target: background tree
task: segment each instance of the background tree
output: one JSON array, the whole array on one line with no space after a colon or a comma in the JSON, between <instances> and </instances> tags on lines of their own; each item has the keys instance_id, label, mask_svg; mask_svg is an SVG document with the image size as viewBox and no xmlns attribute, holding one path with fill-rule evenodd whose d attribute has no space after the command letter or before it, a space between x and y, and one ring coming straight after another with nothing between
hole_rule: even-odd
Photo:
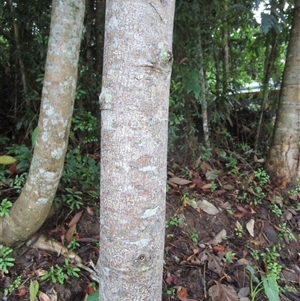
<instances>
[{"instance_id":1,"label":"background tree","mask_svg":"<svg viewBox=\"0 0 300 301\"><path fill-rule=\"evenodd\" d=\"M167 149L167 136L169 89L172 61L172 32L175 1L154 1L150 2L130 0L126 1L109 0L106 4L104 63L102 89L100 97L101 119L101 135L100 248L99 268L100 272L100 300L161 300L161 296L165 219L165 204Z\"/></svg>"},{"instance_id":2,"label":"background tree","mask_svg":"<svg viewBox=\"0 0 300 301\"><path fill-rule=\"evenodd\" d=\"M52 11L49 41L41 106L36 144L27 181L18 199L11 210L9 217L0 217L0 242L9 245L25 240L37 231L45 220L51 207L63 169L65 156L67 148L77 81L77 70L84 14L84 1L67 0L62 2L54 0L52 4Z\"/></svg>"},{"instance_id":3,"label":"background tree","mask_svg":"<svg viewBox=\"0 0 300 301\"><path fill-rule=\"evenodd\" d=\"M284 189L289 182L296 184L300 180L299 163L299 145L300 125L299 121L300 111L300 54L299 50L300 36L300 1L296 0L294 10L293 21L291 29L290 37L281 89L280 100L273 139L268 159L265 166L269 174L276 185Z\"/></svg>"}]
</instances>

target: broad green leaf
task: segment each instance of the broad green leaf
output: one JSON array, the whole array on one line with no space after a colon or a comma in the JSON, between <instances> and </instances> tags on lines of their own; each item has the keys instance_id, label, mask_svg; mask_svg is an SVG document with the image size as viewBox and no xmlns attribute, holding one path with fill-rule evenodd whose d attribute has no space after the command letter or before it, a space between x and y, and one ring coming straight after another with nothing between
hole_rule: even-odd
<instances>
[{"instance_id":1,"label":"broad green leaf","mask_svg":"<svg viewBox=\"0 0 300 301\"><path fill-rule=\"evenodd\" d=\"M249 265L247 265L246 269L250 272L252 279L255 283L259 283L259 279L255 276L255 271L253 267Z\"/></svg>"},{"instance_id":2,"label":"broad green leaf","mask_svg":"<svg viewBox=\"0 0 300 301\"><path fill-rule=\"evenodd\" d=\"M32 135L31 139L32 143L32 147L35 147L36 145L36 140L38 132L38 127L36 127L33 132Z\"/></svg>"},{"instance_id":3,"label":"broad green leaf","mask_svg":"<svg viewBox=\"0 0 300 301\"><path fill-rule=\"evenodd\" d=\"M39 285L38 281L34 280L36 281L32 281L30 284L30 289L29 287L30 293L30 301L35 301L37 295L39 290Z\"/></svg>"},{"instance_id":4,"label":"broad green leaf","mask_svg":"<svg viewBox=\"0 0 300 301\"><path fill-rule=\"evenodd\" d=\"M7 165L15 163L17 161L14 157L6 155L2 155L4 156L0 156L0 164Z\"/></svg>"},{"instance_id":5,"label":"broad green leaf","mask_svg":"<svg viewBox=\"0 0 300 301\"><path fill-rule=\"evenodd\" d=\"M264 291L270 301L280 301L279 294L279 288L277 282L272 275L269 275L269 276L262 278L263 285L264 287Z\"/></svg>"}]
</instances>

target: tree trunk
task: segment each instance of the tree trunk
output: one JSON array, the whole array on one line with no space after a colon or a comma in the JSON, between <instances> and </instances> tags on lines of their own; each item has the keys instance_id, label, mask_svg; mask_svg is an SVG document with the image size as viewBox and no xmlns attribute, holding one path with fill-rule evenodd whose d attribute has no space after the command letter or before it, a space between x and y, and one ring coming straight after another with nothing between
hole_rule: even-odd
<instances>
[{"instance_id":1,"label":"tree trunk","mask_svg":"<svg viewBox=\"0 0 300 301\"><path fill-rule=\"evenodd\" d=\"M38 230L45 220L50 209L60 180L67 148L77 80L77 69L84 14L84 0L68 0L62 1L54 0L52 6L51 25L42 97L41 109L38 126L38 136L27 181L19 197L10 212L10 217L0 218L0 243L11 245L27 239Z\"/></svg>"},{"instance_id":2,"label":"tree trunk","mask_svg":"<svg viewBox=\"0 0 300 301\"><path fill-rule=\"evenodd\" d=\"M208 110L208 106L207 99L206 94L207 96L206 82L206 78L204 68L204 58L202 44L201 33L199 29L199 42L198 46L199 52L198 51L200 69L199 70L201 77L201 84L200 82L201 88L201 97L200 102L201 106L202 118L202 125L204 137L204 143L206 148L210 148L210 140L209 135L210 137L209 129Z\"/></svg>"},{"instance_id":3,"label":"tree trunk","mask_svg":"<svg viewBox=\"0 0 300 301\"><path fill-rule=\"evenodd\" d=\"M98 74L102 73L103 65L103 52L104 38L104 34L105 4L105 0L96 0L96 17L95 24L96 28L95 32L96 38L95 36L96 44L96 58L95 56L96 64L96 69Z\"/></svg>"},{"instance_id":4,"label":"tree trunk","mask_svg":"<svg viewBox=\"0 0 300 301\"><path fill-rule=\"evenodd\" d=\"M283 188L289 183L296 183L299 178L299 147L300 125L299 121L300 111L300 53L299 49L300 37L300 0L295 0L295 4L293 22L291 30L290 39L286 58L286 62L281 90L279 107L278 112L273 140L268 159L266 163L265 167L271 178L278 187Z\"/></svg>"},{"instance_id":5,"label":"tree trunk","mask_svg":"<svg viewBox=\"0 0 300 301\"><path fill-rule=\"evenodd\" d=\"M172 60L172 34L175 0L168 1L154 0L150 2L131 0L124 1L108 0L106 6L105 40L102 91L100 97L101 119L101 134L100 247L100 255L98 265L100 272L100 301L161 300L162 271L163 267L166 173L167 153L167 138L169 91Z\"/></svg>"},{"instance_id":6,"label":"tree trunk","mask_svg":"<svg viewBox=\"0 0 300 301\"><path fill-rule=\"evenodd\" d=\"M8 0L9 5L12 17L12 20L14 32L14 36L16 45L16 50L17 48L16 54L20 67L21 78L23 87L23 91L25 98L28 111L31 107L31 106L30 102L26 94L27 92L27 81L25 68L23 59L21 53L22 53L21 49L21 45L19 35L19 29L16 20L14 10L14 6L12 2L12 0Z\"/></svg>"}]
</instances>

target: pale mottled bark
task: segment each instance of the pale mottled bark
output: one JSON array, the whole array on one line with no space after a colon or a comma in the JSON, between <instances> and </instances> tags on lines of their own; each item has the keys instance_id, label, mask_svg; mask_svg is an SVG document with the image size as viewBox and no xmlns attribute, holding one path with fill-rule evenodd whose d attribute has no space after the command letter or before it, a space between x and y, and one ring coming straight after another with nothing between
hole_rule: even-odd
<instances>
[{"instance_id":1,"label":"pale mottled bark","mask_svg":"<svg viewBox=\"0 0 300 301\"><path fill-rule=\"evenodd\" d=\"M275 128L273 140L268 159L265 166L271 178L277 186L283 188L289 183L295 183L299 178L296 173L299 173L299 155L300 121L300 34L300 0L295 0L295 9L289 44L287 53L286 62L283 79L280 98L280 103Z\"/></svg>"},{"instance_id":2,"label":"pale mottled bark","mask_svg":"<svg viewBox=\"0 0 300 301\"><path fill-rule=\"evenodd\" d=\"M44 221L49 211L57 189L63 168L64 159L67 147L71 120L77 79L77 69L84 14L84 0L54 0L52 6L51 26L49 40L41 107L38 128L38 136L28 178L19 198L15 203L8 218L0 218L0 242L8 245L12 245L20 241L24 241L38 230Z\"/></svg>"},{"instance_id":3,"label":"pale mottled bark","mask_svg":"<svg viewBox=\"0 0 300 301\"><path fill-rule=\"evenodd\" d=\"M126 1L108 0L106 4L106 14L103 83L100 99L101 115L101 164L100 256L98 264L100 272L100 301L161 300L162 269L163 265L165 201L167 148L167 136L169 88L171 69L172 32L175 0L163 1L159 0L147 1L130 0Z\"/></svg>"}]
</instances>

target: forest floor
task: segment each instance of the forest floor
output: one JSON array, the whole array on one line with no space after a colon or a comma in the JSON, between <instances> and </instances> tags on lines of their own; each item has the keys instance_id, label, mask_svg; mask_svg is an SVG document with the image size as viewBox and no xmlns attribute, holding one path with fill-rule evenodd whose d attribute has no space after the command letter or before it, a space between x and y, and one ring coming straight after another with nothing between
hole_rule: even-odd
<instances>
[{"instance_id":1,"label":"forest floor","mask_svg":"<svg viewBox=\"0 0 300 301\"><path fill-rule=\"evenodd\" d=\"M259 158L249 155L246 159L232 153L214 149L211 157L187 167L171 158L168 167L168 188L166 206L165 262L163 276L163 301L210 300L214 301L281 300L300 301L300 249L299 245L300 213L299 199L300 193L298 189L277 190L270 183ZM14 250L15 264L6 275L0 273L0 300L17 301L30 301L30 284L35 280L39 281L40 301L84 301L93 291L97 282L91 278L91 272L81 268L83 265L90 268L89 263L96 262L98 257L99 221L97 204L88 204L80 211L72 211L65 207L59 208L47 221L34 239ZM11 288L8 297L4 297L4 290ZM48 279L42 281L42 275L49 275ZM74 270L74 265L81 266L80 270ZM19 283L15 283L17 276L21 276ZM63 247L69 245L69 251ZM70 249L75 249L71 254Z\"/></svg>"}]
</instances>

